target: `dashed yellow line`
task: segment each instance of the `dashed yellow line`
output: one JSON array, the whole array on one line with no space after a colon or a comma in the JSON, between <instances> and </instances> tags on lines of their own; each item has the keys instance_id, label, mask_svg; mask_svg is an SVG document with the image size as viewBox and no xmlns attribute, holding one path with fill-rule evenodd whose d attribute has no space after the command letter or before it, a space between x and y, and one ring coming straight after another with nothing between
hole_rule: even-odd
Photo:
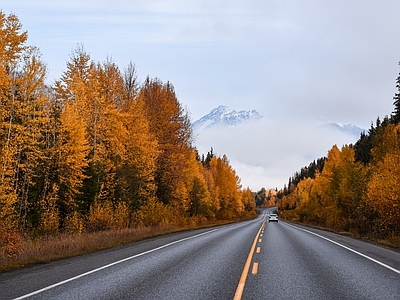
<instances>
[{"instance_id":1,"label":"dashed yellow line","mask_svg":"<svg viewBox=\"0 0 400 300\"><path fill-rule=\"evenodd\" d=\"M257 247L256 252L256 253L260 253L261 249L261 247Z\"/></svg>"},{"instance_id":2,"label":"dashed yellow line","mask_svg":"<svg viewBox=\"0 0 400 300\"><path fill-rule=\"evenodd\" d=\"M258 273L258 262L254 262L252 270L252 274L255 275Z\"/></svg>"},{"instance_id":3,"label":"dashed yellow line","mask_svg":"<svg viewBox=\"0 0 400 300\"><path fill-rule=\"evenodd\" d=\"M253 243L249 253L242 273L239 282L233 299L235 300L239 300L243 297L242 296L244 290L245 284L250 267L252 259L259 236L261 231L264 227L265 223L265 220L256 235ZM254 270L254 265L253 268ZM258 270L258 265L257 268Z\"/></svg>"}]
</instances>

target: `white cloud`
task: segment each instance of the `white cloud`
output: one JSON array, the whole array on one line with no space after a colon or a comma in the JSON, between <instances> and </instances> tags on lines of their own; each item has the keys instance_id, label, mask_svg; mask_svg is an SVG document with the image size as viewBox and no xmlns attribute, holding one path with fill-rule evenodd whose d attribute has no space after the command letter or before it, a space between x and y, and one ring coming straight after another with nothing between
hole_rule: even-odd
<instances>
[{"instance_id":1,"label":"white cloud","mask_svg":"<svg viewBox=\"0 0 400 300\"><path fill-rule=\"evenodd\" d=\"M288 182L288 178L302 167L307 166L314 160L327 155L328 150L336 143L339 148L345 144L355 143L358 137L353 136L325 127L321 127L318 121L305 122L300 120L284 121L274 121L264 118L258 121L231 127L217 127L204 130L199 133L196 145L200 153L206 154L212 146L215 153L220 156L226 154L237 174L241 178L243 187L249 186L252 190L258 190L262 187L271 188L282 188L284 184Z\"/></svg>"}]
</instances>

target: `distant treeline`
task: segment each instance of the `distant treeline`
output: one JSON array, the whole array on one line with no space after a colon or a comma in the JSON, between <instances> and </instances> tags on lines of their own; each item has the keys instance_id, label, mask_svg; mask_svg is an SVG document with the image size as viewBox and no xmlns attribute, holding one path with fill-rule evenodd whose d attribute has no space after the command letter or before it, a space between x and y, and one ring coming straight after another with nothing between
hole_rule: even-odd
<instances>
[{"instance_id":1,"label":"distant treeline","mask_svg":"<svg viewBox=\"0 0 400 300\"><path fill-rule=\"evenodd\" d=\"M379 117L367 132L363 132L357 142L353 145L346 145L339 149L336 145L328 152L328 156L312 163L289 179L289 183L279 194L280 202L279 207L282 215L288 218L341 231L349 231L375 238L390 239L400 246L400 73L396 81L397 91L394 96L394 112L381 121Z\"/></svg>"},{"instance_id":2,"label":"distant treeline","mask_svg":"<svg viewBox=\"0 0 400 300\"><path fill-rule=\"evenodd\" d=\"M95 231L139 226L182 225L202 222L208 220L229 219L255 213L254 197L249 189L242 190L239 178L231 166L226 156L218 157L211 151L202 159L193 145L193 136L189 116L178 100L172 84L149 78L142 83L138 81L134 64L130 63L122 72L111 60L95 63L80 45L73 52L60 79L50 86L45 84L47 70L38 48L26 44L27 36L17 16L13 14L7 15L0 11L0 250L4 253L11 253L15 244L22 235L36 236L53 235L63 232Z\"/></svg>"}]
</instances>

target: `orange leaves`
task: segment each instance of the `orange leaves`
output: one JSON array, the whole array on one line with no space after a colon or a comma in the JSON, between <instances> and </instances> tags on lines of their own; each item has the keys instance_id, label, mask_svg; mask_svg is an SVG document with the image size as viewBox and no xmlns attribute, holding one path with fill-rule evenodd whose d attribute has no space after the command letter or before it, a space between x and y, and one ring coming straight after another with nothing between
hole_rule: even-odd
<instances>
[{"instance_id":1,"label":"orange leaves","mask_svg":"<svg viewBox=\"0 0 400 300\"><path fill-rule=\"evenodd\" d=\"M16 256L22 252L21 246L23 241L23 237L19 231L13 228L9 228L1 226L0 231L0 257L2 256L11 257Z\"/></svg>"},{"instance_id":2,"label":"orange leaves","mask_svg":"<svg viewBox=\"0 0 400 300\"><path fill-rule=\"evenodd\" d=\"M88 218L88 229L92 231L98 231L110 229L120 229L127 228L129 224L129 220L130 214L129 210L127 206L124 202L120 202L114 205L109 201L102 203L96 202L91 206Z\"/></svg>"},{"instance_id":3,"label":"orange leaves","mask_svg":"<svg viewBox=\"0 0 400 300\"><path fill-rule=\"evenodd\" d=\"M80 189L85 178L84 171L88 164L87 156L89 148L85 138L84 123L83 119L73 110L71 103L67 102L65 105L64 110L60 117L60 127L59 129L56 147L57 157L57 167L59 175L59 183L62 188L62 201L67 203L69 202L73 202Z\"/></svg>"},{"instance_id":4,"label":"orange leaves","mask_svg":"<svg viewBox=\"0 0 400 300\"><path fill-rule=\"evenodd\" d=\"M213 179L215 186L217 203L218 203L220 208L218 212L222 218L231 218L244 210L244 205L241 200L239 191L240 188L239 179L235 171L231 166L225 154L222 158L213 157L210 162L210 169Z\"/></svg>"},{"instance_id":5,"label":"orange leaves","mask_svg":"<svg viewBox=\"0 0 400 300\"><path fill-rule=\"evenodd\" d=\"M21 56L26 46L24 45L27 39L27 31L21 32L22 26L17 16L13 14L7 16L0 10L0 68L10 68L9 71L12 71L15 66L16 62Z\"/></svg>"},{"instance_id":6,"label":"orange leaves","mask_svg":"<svg viewBox=\"0 0 400 300\"><path fill-rule=\"evenodd\" d=\"M37 48L25 46L27 34L21 31L22 26L15 15L6 16L0 11L0 164L1 168L0 187L0 218L1 226L9 226L16 230L19 224L23 230L27 223L28 210L33 206L29 197L34 186L36 177L44 157L43 137L46 126L49 121L46 109L48 98L44 84L44 79L46 75L46 68L41 59L41 55Z\"/></svg>"},{"instance_id":7,"label":"orange leaves","mask_svg":"<svg viewBox=\"0 0 400 300\"><path fill-rule=\"evenodd\" d=\"M183 172L185 167L185 163L188 153L190 153L191 131L189 118L178 101L175 94L173 86L169 83L163 84L160 80L147 78L139 93L138 101L142 106L149 125L150 132L157 140L160 153L157 159L157 164L155 176L157 184L157 197L165 204L171 204L181 211L187 210L187 204L185 200L188 196L185 188Z\"/></svg>"},{"instance_id":8,"label":"orange leaves","mask_svg":"<svg viewBox=\"0 0 400 300\"><path fill-rule=\"evenodd\" d=\"M368 186L366 200L373 210L379 214L378 222L383 229L388 230L395 228L398 231L400 231L400 188L399 184L400 180L400 125L395 126L390 124L381 130L380 139L381 143L377 143L373 150L373 164L371 169L373 170Z\"/></svg>"}]
</instances>

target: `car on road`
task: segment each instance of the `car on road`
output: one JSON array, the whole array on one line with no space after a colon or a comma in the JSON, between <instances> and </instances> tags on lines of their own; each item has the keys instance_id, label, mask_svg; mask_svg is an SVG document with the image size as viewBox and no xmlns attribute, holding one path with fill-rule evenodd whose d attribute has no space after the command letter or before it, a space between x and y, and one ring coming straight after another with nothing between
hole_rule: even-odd
<instances>
[{"instance_id":1,"label":"car on road","mask_svg":"<svg viewBox=\"0 0 400 300\"><path fill-rule=\"evenodd\" d=\"M268 222L278 222L278 218L277 214L269 214L269 217Z\"/></svg>"}]
</instances>

